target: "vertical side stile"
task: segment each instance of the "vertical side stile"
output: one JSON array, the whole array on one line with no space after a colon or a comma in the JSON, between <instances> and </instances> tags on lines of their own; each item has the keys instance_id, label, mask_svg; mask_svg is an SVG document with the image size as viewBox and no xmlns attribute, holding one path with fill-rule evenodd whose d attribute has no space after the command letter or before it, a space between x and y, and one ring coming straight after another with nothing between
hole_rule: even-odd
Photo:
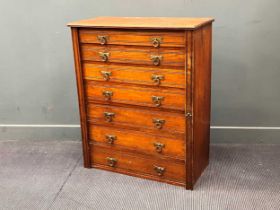
<instances>
[{"instance_id":1,"label":"vertical side stile","mask_svg":"<svg viewBox=\"0 0 280 210\"><path fill-rule=\"evenodd\" d=\"M89 145L87 132L86 105L85 97L84 92L83 75L82 70L80 53L79 38L79 33L78 28L73 27L71 28L73 47L75 66L76 78L77 88L79 103L80 120L82 136L83 152L84 163L84 167L89 168L91 167L89 151L90 150Z\"/></svg>"},{"instance_id":2,"label":"vertical side stile","mask_svg":"<svg viewBox=\"0 0 280 210\"><path fill-rule=\"evenodd\" d=\"M193 115L193 102L192 98L193 92L193 57L194 59L193 52L193 31L185 31L186 43L186 62L185 66L186 88L186 93L185 112L186 128L185 141L186 161L186 188L189 189L193 189Z\"/></svg>"}]
</instances>

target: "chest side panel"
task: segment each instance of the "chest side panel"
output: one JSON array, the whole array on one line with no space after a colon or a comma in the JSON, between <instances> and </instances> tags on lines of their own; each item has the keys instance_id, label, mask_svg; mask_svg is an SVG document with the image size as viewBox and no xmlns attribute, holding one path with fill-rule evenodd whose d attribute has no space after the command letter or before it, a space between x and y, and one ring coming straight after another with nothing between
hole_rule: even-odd
<instances>
[{"instance_id":1,"label":"chest side panel","mask_svg":"<svg viewBox=\"0 0 280 210\"><path fill-rule=\"evenodd\" d=\"M212 28L211 24L203 27L198 30L194 31L193 37L194 53L194 70L193 83L194 87L193 98L193 169L192 174L193 178L193 182L195 182L209 163L209 152L210 130L210 122L211 88L211 66Z\"/></svg>"}]
</instances>

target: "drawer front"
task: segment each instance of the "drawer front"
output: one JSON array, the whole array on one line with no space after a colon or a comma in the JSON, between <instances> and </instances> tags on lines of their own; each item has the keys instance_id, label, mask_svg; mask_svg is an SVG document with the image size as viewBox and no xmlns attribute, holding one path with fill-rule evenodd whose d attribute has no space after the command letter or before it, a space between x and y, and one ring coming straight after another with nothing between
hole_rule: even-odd
<instances>
[{"instance_id":1,"label":"drawer front","mask_svg":"<svg viewBox=\"0 0 280 210\"><path fill-rule=\"evenodd\" d=\"M159 177L163 179L178 181L185 181L185 167L184 163L179 163L166 159L152 158L148 158L141 155L137 155L130 153L126 153L121 151L111 150L111 149L94 145L91 149L91 158L93 167L98 164L107 166L113 169L117 169L119 168L138 173L147 174Z\"/></svg>"},{"instance_id":2,"label":"drawer front","mask_svg":"<svg viewBox=\"0 0 280 210\"><path fill-rule=\"evenodd\" d=\"M148 88L136 86L114 85L108 85L110 84L103 85L104 83L97 82L91 81L86 82L86 93L89 100L99 101L109 103L120 103L143 106L152 107L164 108L178 110L184 110L185 97L185 93L183 89L175 89L169 90L157 88Z\"/></svg>"},{"instance_id":3,"label":"drawer front","mask_svg":"<svg viewBox=\"0 0 280 210\"><path fill-rule=\"evenodd\" d=\"M167 68L140 67L138 66L128 66L112 65L100 64L84 63L83 66L84 78L90 80L112 82L120 82L134 84L138 84L149 85L157 87L168 87L185 88L185 76L184 71L175 69Z\"/></svg>"},{"instance_id":4,"label":"drawer front","mask_svg":"<svg viewBox=\"0 0 280 210\"><path fill-rule=\"evenodd\" d=\"M150 32L146 31L140 32L130 31L126 31L114 30L116 31L108 30L81 29L79 33L80 41L82 43L89 43L105 45L107 44L118 45L128 45L143 46L156 47L154 48L163 47L185 47L185 37L184 32L180 31L172 32Z\"/></svg>"},{"instance_id":5,"label":"drawer front","mask_svg":"<svg viewBox=\"0 0 280 210\"><path fill-rule=\"evenodd\" d=\"M185 63L185 52L184 48L172 49L165 49L159 48L161 49L145 48L135 47L113 46L101 46L90 44L81 44L81 53L83 61L91 61L120 63L137 64L156 66L179 66L184 67Z\"/></svg>"},{"instance_id":6,"label":"drawer front","mask_svg":"<svg viewBox=\"0 0 280 210\"><path fill-rule=\"evenodd\" d=\"M184 114L167 112L157 111L152 111L148 110L124 107L109 106L103 105L92 104L88 104L88 108L87 112L89 121L96 124L107 125L129 128L146 131L148 130L157 134L162 133L178 134L178 133L183 135L185 131L185 119Z\"/></svg>"},{"instance_id":7,"label":"drawer front","mask_svg":"<svg viewBox=\"0 0 280 210\"><path fill-rule=\"evenodd\" d=\"M143 153L147 153L153 155L157 155L162 156L160 155L168 156L176 158L184 159L185 148L184 139L182 138L170 137L166 137L158 135L153 135L145 133L146 132L133 131L125 129L116 128L94 125L90 124L89 129L89 136L91 141L102 143L112 148L123 148Z\"/></svg>"}]
</instances>

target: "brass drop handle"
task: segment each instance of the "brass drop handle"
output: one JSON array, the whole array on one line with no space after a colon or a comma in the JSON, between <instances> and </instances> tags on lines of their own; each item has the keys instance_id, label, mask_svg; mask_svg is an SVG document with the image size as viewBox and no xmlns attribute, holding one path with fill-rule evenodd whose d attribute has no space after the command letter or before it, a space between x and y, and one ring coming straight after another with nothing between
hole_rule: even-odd
<instances>
[{"instance_id":1,"label":"brass drop handle","mask_svg":"<svg viewBox=\"0 0 280 210\"><path fill-rule=\"evenodd\" d=\"M109 99L110 101L113 95L113 92L111 91L103 91L103 93L102 93L105 98L105 100L109 101Z\"/></svg>"},{"instance_id":2,"label":"brass drop handle","mask_svg":"<svg viewBox=\"0 0 280 210\"><path fill-rule=\"evenodd\" d=\"M161 81L164 80L164 76L162 75L152 75L151 78L154 82L156 85L160 85Z\"/></svg>"},{"instance_id":3,"label":"brass drop handle","mask_svg":"<svg viewBox=\"0 0 280 210\"><path fill-rule=\"evenodd\" d=\"M106 135L105 137L108 143L110 144L114 144L114 141L118 138L114 135Z\"/></svg>"},{"instance_id":4,"label":"brass drop handle","mask_svg":"<svg viewBox=\"0 0 280 210\"><path fill-rule=\"evenodd\" d=\"M156 55L151 55L151 60L152 60L154 65L156 66L160 65L161 59L162 61L162 56Z\"/></svg>"},{"instance_id":5,"label":"brass drop handle","mask_svg":"<svg viewBox=\"0 0 280 210\"><path fill-rule=\"evenodd\" d=\"M115 166L117 163L117 159L111 157L107 157L106 159L107 161L107 165L111 167L115 167Z\"/></svg>"},{"instance_id":6,"label":"brass drop handle","mask_svg":"<svg viewBox=\"0 0 280 210\"><path fill-rule=\"evenodd\" d=\"M154 165L154 169L158 176L162 176L164 174L165 170L165 168L163 167L158 166Z\"/></svg>"},{"instance_id":7,"label":"brass drop handle","mask_svg":"<svg viewBox=\"0 0 280 210\"><path fill-rule=\"evenodd\" d=\"M162 128L165 123L165 120L161 119L153 119L153 122L155 126L155 128L160 129Z\"/></svg>"},{"instance_id":8,"label":"brass drop handle","mask_svg":"<svg viewBox=\"0 0 280 210\"><path fill-rule=\"evenodd\" d=\"M102 61L104 62L108 61L109 57L109 53L103 52L99 52L99 55Z\"/></svg>"},{"instance_id":9,"label":"brass drop handle","mask_svg":"<svg viewBox=\"0 0 280 210\"><path fill-rule=\"evenodd\" d=\"M108 37L106 36L100 35L98 36L97 37L97 38L101 45L103 45L107 44L107 41Z\"/></svg>"},{"instance_id":10,"label":"brass drop handle","mask_svg":"<svg viewBox=\"0 0 280 210\"><path fill-rule=\"evenodd\" d=\"M103 79L106 81L109 81L110 80L110 76L113 74L109 71L101 71L99 72L103 75Z\"/></svg>"},{"instance_id":11,"label":"brass drop handle","mask_svg":"<svg viewBox=\"0 0 280 210\"><path fill-rule=\"evenodd\" d=\"M165 144L159 142L155 142L154 145L155 148L158 153L161 153L163 149L164 147L165 149Z\"/></svg>"},{"instance_id":12,"label":"brass drop handle","mask_svg":"<svg viewBox=\"0 0 280 210\"><path fill-rule=\"evenodd\" d=\"M153 38L151 39L153 47L157 48L160 47L160 46L162 39L161 37L157 38Z\"/></svg>"},{"instance_id":13,"label":"brass drop handle","mask_svg":"<svg viewBox=\"0 0 280 210\"><path fill-rule=\"evenodd\" d=\"M114 115L115 117L115 113L108 112L104 112L104 116L106 121L108 122L112 122L113 120Z\"/></svg>"},{"instance_id":14,"label":"brass drop handle","mask_svg":"<svg viewBox=\"0 0 280 210\"><path fill-rule=\"evenodd\" d=\"M162 96L152 96L152 100L156 107L160 107L162 103L162 102L164 99L164 97Z\"/></svg>"}]
</instances>

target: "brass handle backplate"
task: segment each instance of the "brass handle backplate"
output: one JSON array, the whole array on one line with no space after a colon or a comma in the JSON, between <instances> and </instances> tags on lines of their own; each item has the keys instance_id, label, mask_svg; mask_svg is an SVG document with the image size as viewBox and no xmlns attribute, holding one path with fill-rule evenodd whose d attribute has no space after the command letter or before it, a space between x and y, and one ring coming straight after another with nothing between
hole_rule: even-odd
<instances>
[{"instance_id":1,"label":"brass handle backplate","mask_svg":"<svg viewBox=\"0 0 280 210\"><path fill-rule=\"evenodd\" d=\"M109 144L114 144L114 141L118 138L114 135L106 135L106 137L105 135L106 139Z\"/></svg>"},{"instance_id":2,"label":"brass handle backplate","mask_svg":"<svg viewBox=\"0 0 280 210\"><path fill-rule=\"evenodd\" d=\"M165 170L165 168L163 167L161 167L154 165L154 169L158 176L162 176L164 174Z\"/></svg>"},{"instance_id":3,"label":"brass handle backplate","mask_svg":"<svg viewBox=\"0 0 280 210\"><path fill-rule=\"evenodd\" d=\"M106 121L108 122L112 122L113 120L114 115L115 117L115 113L108 112L104 112L104 116Z\"/></svg>"},{"instance_id":4,"label":"brass handle backplate","mask_svg":"<svg viewBox=\"0 0 280 210\"><path fill-rule=\"evenodd\" d=\"M153 122L155 126L157 129L161 129L165 123L165 120L161 119L153 119Z\"/></svg>"},{"instance_id":5,"label":"brass handle backplate","mask_svg":"<svg viewBox=\"0 0 280 210\"><path fill-rule=\"evenodd\" d=\"M109 53L103 52L99 52L99 55L102 61L104 62L108 61L109 57Z\"/></svg>"},{"instance_id":6,"label":"brass handle backplate","mask_svg":"<svg viewBox=\"0 0 280 210\"><path fill-rule=\"evenodd\" d=\"M164 99L164 97L162 96L152 96L152 100L156 107L157 107L161 106L162 102Z\"/></svg>"},{"instance_id":7,"label":"brass handle backplate","mask_svg":"<svg viewBox=\"0 0 280 210\"><path fill-rule=\"evenodd\" d=\"M158 48L156 47L160 47L160 46L162 39L161 37L157 38L153 38L151 39L153 47Z\"/></svg>"},{"instance_id":8,"label":"brass handle backplate","mask_svg":"<svg viewBox=\"0 0 280 210\"><path fill-rule=\"evenodd\" d=\"M165 149L165 144L159 142L155 142L154 145L155 148L158 153L161 153L163 149L164 147Z\"/></svg>"},{"instance_id":9,"label":"brass handle backplate","mask_svg":"<svg viewBox=\"0 0 280 210\"><path fill-rule=\"evenodd\" d=\"M164 80L164 76L162 75L152 75L151 78L154 82L156 85L160 85L161 81Z\"/></svg>"},{"instance_id":10,"label":"brass handle backplate","mask_svg":"<svg viewBox=\"0 0 280 210\"><path fill-rule=\"evenodd\" d=\"M101 71L99 72L103 75L103 79L106 81L109 81L110 80L110 76L113 74L109 71Z\"/></svg>"},{"instance_id":11,"label":"brass handle backplate","mask_svg":"<svg viewBox=\"0 0 280 210\"><path fill-rule=\"evenodd\" d=\"M103 93L102 93L105 98L105 100L108 100L106 101L111 100L112 96L113 96L113 92L111 91L103 91Z\"/></svg>"},{"instance_id":12,"label":"brass handle backplate","mask_svg":"<svg viewBox=\"0 0 280 210\"><path fill-rule=\"evenodd\" d=\"M107 157L106 159L107 161L107 165L111 167L115 167L116 163L117 163L117 159L111 157Z\"/></svg>"},{"instance_id":13,"label":"brass handle backplate","mask_svg":"<svg viewBox=\"0 0 280 210\"><path fill-rule=\"evenodd\" d=\"M101 45L103 45L107 44L107 41L108 37L106 36L97 36L97 38Z\"/></svg>"},{"instance_id":14,"label":"brass handle backplate","mask_svg":"<svg viewBox=\"0 0 280 210\"><path fill-rule=\"evenodd\" d=\"M161 59L162 61L162 56L156 55L151 55L151 60L152 60L154 65L156 66L160 65Z\"/></svg>"}]
</instances>

